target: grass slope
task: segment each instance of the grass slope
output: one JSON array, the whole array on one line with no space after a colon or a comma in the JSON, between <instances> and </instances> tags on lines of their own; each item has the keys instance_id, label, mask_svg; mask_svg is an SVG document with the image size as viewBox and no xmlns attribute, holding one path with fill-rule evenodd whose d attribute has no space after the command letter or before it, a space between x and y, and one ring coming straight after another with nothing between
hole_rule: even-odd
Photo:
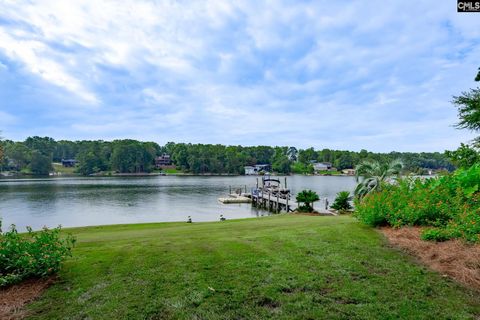
<instances>
[{"instance_id":1,"label":"grass slope","mask_svg":"<svg viewBox=\"0 0 480 320\"><path fill-rule=\"evenodd\" d=\"M209 223L170 223L111 226L71 229L79 241L72 259L67 262L61 275L61 281L46 291L41 299L30 305L29 310L32 319L295 319L473 319L480 316L480 301L477 293L464 288L414 263L411 258L386 246L383 237L375 230L361 225L349 217L282 216Z\"/></svg>"},{"instance_id":2,"label":"grass slope","mask_svg":"<svg viewBox=\"0 0 480 320\"><path fill-rule=\"evenodd\" d=\"M75 172L77 168L73 167L65 167L60 163L52 163L52 167L54 172L58 172L64 174L70 175L74 175L77 173Z\"/></svg>"}]
</instances>

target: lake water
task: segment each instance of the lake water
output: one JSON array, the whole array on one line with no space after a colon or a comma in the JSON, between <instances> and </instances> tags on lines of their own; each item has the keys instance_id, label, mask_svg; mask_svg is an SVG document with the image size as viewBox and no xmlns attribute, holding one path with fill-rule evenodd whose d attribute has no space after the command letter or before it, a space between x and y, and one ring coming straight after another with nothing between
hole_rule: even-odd
<instances>
[{"instance_id":1,"label":"lake water","mask_svg":"<svg viewBox=\"0 0 480 320\"><path fill-rule=\"evenodd\" d=\"M0 179L0 216L4 228L13 223L22 231L28 226L38 229L44 226L54 227L60 224L67 227L127 223L185 221L190 214L194 221L217 221L221 213L228 219L242 218L269 215L266 211L254 208L249 204L233 204L223 205L216 200L220 197L224 197L228 194L230 185L233 189L247 186L248 192L256 183L256 177L248 176L152 176L148 177L85 177L30 179ZM355 184L354 177L316 176L302 176L296 175L287 177L287 186L295 194L304 189L311 189L317 192L322 200L316 206L323 206L326 197L332 203L337 192L345 190L353 191ZM283 183L284 177L279 177Z\"/></svg>"}]
</instances>

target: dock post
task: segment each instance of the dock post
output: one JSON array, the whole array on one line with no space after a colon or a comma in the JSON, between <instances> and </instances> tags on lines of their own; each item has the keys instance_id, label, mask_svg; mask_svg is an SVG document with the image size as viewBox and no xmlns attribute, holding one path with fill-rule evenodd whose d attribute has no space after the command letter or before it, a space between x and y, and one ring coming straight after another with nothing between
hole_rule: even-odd
<instances>
[{"instance_id":1,"label":"dock post","mask_svg":"<svg viewBox=\"0 0 480 320\"><path fill-rule=\"evenodd\" d=\"M262 188L260 196L261 198L260 203L261 201L261 206L264 205L263 190Z\"/></svg>"},{"instance_id":2,"label":"dock post","mask_svg":"<svg viewBox=\"0 0 480 320\"><path fill-rule=\"evenodd\" d=\"M229 195L232 194L231 184L229 187Z\"/></svg>"},{"instance_id":3,"label":"dock post","mask_svg":"<svg viewBox=\"0 0 480 320\"><path fill-rule=\"evenodd\" d=\"M268 208L270 212L271 210L271 195L269 191L268 193Z\"/></svg>"},{"instance_id":4,"label":"dock post","mask_svg":"<svg viewBox=\"0 0 480 320\"><path fill-rule=\"evenodd\" d=\"M287 193L286 200L286 211L288 214L289 210L289 206L288 199L289 201L289 196Z\"/></svg>"},{"instance_id":5,"label":"dock post","mask_svg":"<svg viewBox=\"0 0 480 320\"><path fill-rule=\"evenodd\" d=\"M279 213L279 195L277 192L276 207L276 213Z\"/></svg>"},{"instance_id":6,"label":"dock post","mask_svg":"<svg viewBox=\"0 0 480 320\"><path fill-rule=\"evenodd\" d=\"M284 182L285 188L286 190L287 188L287 177L285 177L284 180L285 184Z\"/></svg>"}]
</instances>

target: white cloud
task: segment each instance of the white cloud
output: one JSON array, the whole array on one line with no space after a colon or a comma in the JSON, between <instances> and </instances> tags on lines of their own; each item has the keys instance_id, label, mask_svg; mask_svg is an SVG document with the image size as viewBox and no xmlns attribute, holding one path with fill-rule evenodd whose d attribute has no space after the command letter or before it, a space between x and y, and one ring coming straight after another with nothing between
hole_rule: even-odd
<instances>
[{"instance_id":1,"label":"white cloud","mask_svg":"<svg viewBox=\"0 0 480 320\"><path fill-rule=\"evenodd\" d=\"M97 103L98 101L95 95L85 89L80 81L68 74L60 64L42 55L47 49L43 42L29 40L25 41L21 41L15 40L0 29L0 48L3 48L6 55L13 59L17 59L23 62L31 73L35 74L52 83L68 90L90 103Z\"/></svg>"},{"instance_id":2,"label":"white cloud","mask_svg":"<svg viewBox=\"0 0 480 320\"><path fill-rule=\"evenodd\" d=\"M11 23L0 24L0 54L23 64L28 72L66 90L63 105L70 95L101 108L63 108L50 115L51 119L61 118L73 138L135 137L141 139L253 144L289 144L305 147L309 145L353 149L368 148L387 151L392 148L424 150L439 150L445 145L455 145L472 135L448 127L456 121L455 109L448 103L452 95L473 86L472 81L480 53L480 20L472 15L457 14L454 7L445 2L431 1L392 1L388 3L377 1L293 3L243 1L239 2L221 1L190 2L162 1L96 1L66 2L45 0L40 2L10 1L0 3L0 18ZM18 130L30 134L44 134L38 129ZM44 125L52 133L53 122ZM18 119L26 127L27 119Z\"/></svg>"}]
</instances>

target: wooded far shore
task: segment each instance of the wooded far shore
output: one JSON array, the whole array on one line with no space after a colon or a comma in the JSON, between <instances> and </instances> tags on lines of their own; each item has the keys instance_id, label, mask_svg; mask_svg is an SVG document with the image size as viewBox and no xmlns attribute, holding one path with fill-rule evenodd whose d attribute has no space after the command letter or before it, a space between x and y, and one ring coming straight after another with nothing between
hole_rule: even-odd
<instances>
[{"instance_id":1,"label":"wooded far shore","mask_svg":"<svg viewBox=\"0 0 480 320\"><path fill-rule=\"evenodd\" d=\"M301 149L291 146L228 146L217 144L168 143L162 146L155 142L144 142L130 139L109 141L97 140L70 141L66 140L57 141L52 138L34 136L22 141L0 140L0 146L3 151L3 159L0 163L0 171L36 175L47 175L52 172L60 172L84 175L118 173L148 173L158 171L155 165L155 158L168 154L172 165L161 171L165 173L208 174L227 174L240 175L245 174L245 166L268 165L271 172L282 174L311 174L315 172L314 163L329 163L333 169L329 174L334 174L346 169L351 169L364 160L374 160L384 163L397 159L403 160L405 173L424 174L434 171L445 170L451 171L455 168L446 155L439 152L423 152L419 153L405 152L376 153L365 150L357 151L334 150L328 149L317 150L313 148ZM54 167L53 163L61 163L64 160L75 160L75 166L68 168Z\"/></svg>"}]
</instances>

